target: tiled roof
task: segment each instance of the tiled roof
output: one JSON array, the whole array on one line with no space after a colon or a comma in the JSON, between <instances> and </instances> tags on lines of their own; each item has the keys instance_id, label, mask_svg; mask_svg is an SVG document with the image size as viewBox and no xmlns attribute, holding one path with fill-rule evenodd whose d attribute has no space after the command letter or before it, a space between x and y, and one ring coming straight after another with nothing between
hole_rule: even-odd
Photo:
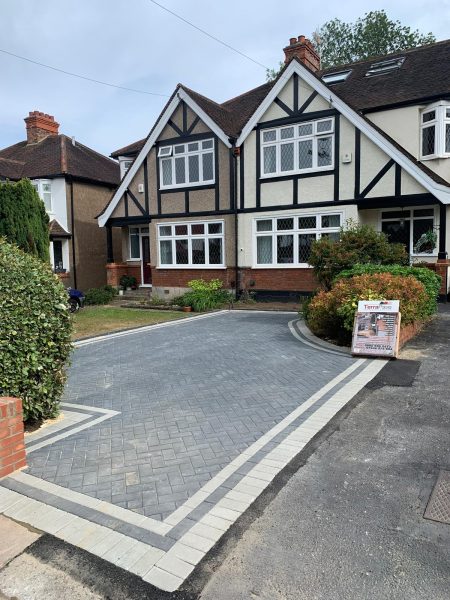
<instances>
[{"instance_id":1,"label":"tiled roof","mask_svg":"<svg viewBox=\"0 0 450 600\"><path fill-rule=\"evenodd\" d=\"M60 223L56 220L52 220L49 224L49 232L50 238L68 238L72 237L70 233L64 229Z\"/></svg>"},{"instance_id":2,"label":"tiled roof","mask_svg":"<svg viewBox=\"0 0 450 600\"><path fill-rule=\"evenodd\" d=\"M0 151L0 177L5 177L16 180L24 177L31 178L52 177L62 175L69 175L94 181L104 184L117 185L120 180L118 163L100 154L78 142L72 143L72 139L64 135L59 135L50 135L38 143L30 144L23 141Z\"/></svg>"},{"instance_id":3,"label":"tiled roof","mask_svg":"<svg viewBox=\"0 0 450 600\"><path fill-rule=\"evenodd\" d=\"M110 156L113 158L117 158L120 156L129 156L127 155L134 156L139 152L143 146L147 138L144 138L117 150L111 153Z\"/></svg>"}]
</instances>

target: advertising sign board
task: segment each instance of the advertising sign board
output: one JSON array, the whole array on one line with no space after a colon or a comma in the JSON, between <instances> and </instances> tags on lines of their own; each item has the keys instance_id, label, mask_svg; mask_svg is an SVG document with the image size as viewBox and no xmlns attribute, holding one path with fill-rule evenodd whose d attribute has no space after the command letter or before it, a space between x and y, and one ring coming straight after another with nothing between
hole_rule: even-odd
<instances>
[{"instance_id":1,"label":"advertising sign board","mask_svg":"<svg viewBox=\"0 0 450 600\"><path fill-rule=\"evenodd\" d=\"M358 308L355 317L352 344L352 354L356 355L390 357L397 357L398 349L401 315L399 311L399 300L364 300L358 302Z\"/></svg>"}]
</instances>

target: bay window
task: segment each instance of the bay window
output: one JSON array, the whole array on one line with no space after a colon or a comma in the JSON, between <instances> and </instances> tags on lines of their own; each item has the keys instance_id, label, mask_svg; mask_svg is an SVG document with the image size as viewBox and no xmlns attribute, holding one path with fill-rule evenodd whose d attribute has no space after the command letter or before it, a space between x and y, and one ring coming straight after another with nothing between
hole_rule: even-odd
<instances>
[{"instance_id":1,"label":"bay window","mask_svg":"<svg viewBox=\"0 0 450 600\"><path fill-rule=\"evenodd\" d=\"M159 263L160 267L208 268L219 268L225 266L224 251L224 221L213 222L198 222L158 224Z\"/></svg>"},{"instance_id":2,"label":"bay window","mask_svg":"<svg viewBox=\"0 0 450 600\"><path fill-rule=\"evenodd\" d=\"M427 159L450 156L450 104L442 102L434 105L421 112L421 159Z\"/></svg>"},{"instance_id":3,"label":"bay window","mask_svg":"<svg viewBox=\"0 0 450 600\"><path fill-rule=\"evenodd\" d=\"M208 139L180 144L160 146L158 153L160 167L160 183L161 189L211 184L215 183L214 160L214 139Z\"/></svg>"},{"instance_id":4,"label":"bay window","mask_svg":"<svg viewBox=\"0 0 450 600\"><path fill-rule=\"evenodd\" d=\"M264 129L261 133L261 177L278 176L313 171L327 170L333 167L334 158L333 154L334 140L334 118L329 118L270 129Z\"/></svg>"},{"instance_id":5,"label":"bay window","mask_svg":"<svg viewBox=\"0 0 450 600\"><path fill-rule=\"evenodd\" d=\"M339 212L331 214L314 214L310 215L262 218L255 219L254 228L255 252L254 266L258 267L277 266L304 266L308 264L312 244L316 239L327 236L335 240L339 240L342 216Z\"/></svg>"}]
</instances>

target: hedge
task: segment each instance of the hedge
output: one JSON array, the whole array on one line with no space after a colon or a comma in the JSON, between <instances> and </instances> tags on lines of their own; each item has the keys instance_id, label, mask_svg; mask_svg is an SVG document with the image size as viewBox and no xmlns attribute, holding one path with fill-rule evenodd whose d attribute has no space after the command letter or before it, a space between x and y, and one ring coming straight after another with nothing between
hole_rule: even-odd
<instances>
[{"instance_id":1,"label":"hedge","mask_svg":"<svg viewBox=\"0 0 450 600\"><path fill-rule=\"evenodd\" d=\"M437 299L439 294L441 282L441 277L431 270L425 267L409 267L398 265L356 264L353 268L342 271L335 279L335 282L341 279L353 277L358 275L382 273L389 273L396 276L413 277L417 280L422 283L428 296L426 315L433 315L437 310Z\"/></svg>"},{"instance_id":2,"label":"hedge","mask_svg":"<svg viewBox=\"0 0 450 600\"><path fill-rule=\"evenodd\" d=\"M87 305L103 305L108 303L117 295L117 290L113 287L109 285L104 286L99 288L92 288L87 290L85 294L85 298L84 303Z\"/></svg>"},{"instance_id":3,"label":"hedge","mask_svg":"<svg viewBox=\"0 0 450 600\"><path fill-rule=\"evenodd\" d=\"M316 335L336 340L340 343L346 344L350 342L354 318L359 300L369 300L396 299L400 300L400 309L402 316L402 323L406 324L427 319L429 315L429 297L423 284L411 276L399 276L388 273L376 273L355 276L339 280L330 291L321 291L313 298L308 307L307 316L307 324Z\"/></svg>"},{"instance_id":4,"label":"hedge","mask_svg":"<svg viewBox=\"0 0 450 600\"><path fill-rule=\"evenodd\" d=\"M0 238L0 317L1 321L0 348L0 387L4 395L22 398L25 420L37 420L54 417L58 414L60 401L66 379L66 368L72 347L71 342L72 322L68 307L68 296L66 290L47 264Z\"/></svg>"},{"instance_id":5,"label":"hedge","mask_svg":"<svg viewBox=\"0 0 450 600\"><path fill-rule=\"evenodd\" d=\"M208 281L201 279L188 281L188 285L192 290L179 297L173 301L181 306L191 306L195 312L199 312L213 309L223 304L232 300L233 296L228 291L223 289L223 283L220 279L215 279Z\"/></svg>"}]
</instances>

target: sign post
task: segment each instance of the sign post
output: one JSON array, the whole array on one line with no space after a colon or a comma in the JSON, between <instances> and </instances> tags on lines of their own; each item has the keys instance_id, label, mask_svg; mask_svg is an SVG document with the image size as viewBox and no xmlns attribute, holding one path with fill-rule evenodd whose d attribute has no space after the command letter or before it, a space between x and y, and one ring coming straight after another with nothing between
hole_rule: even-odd
<instances>
[{"instance_id":1,"label":"sign post","mask_svg":"<svg viewBox=\"0 0 450 600\"><path fill-rule=\"evenodd\" d=\"M355 316L352 343L352 355L358 355L388 357L397 357L398 352L400 325L401 315L399 311L399 300L363 300L358 302L358 309Z\"/></svg>"}]
</instances>

